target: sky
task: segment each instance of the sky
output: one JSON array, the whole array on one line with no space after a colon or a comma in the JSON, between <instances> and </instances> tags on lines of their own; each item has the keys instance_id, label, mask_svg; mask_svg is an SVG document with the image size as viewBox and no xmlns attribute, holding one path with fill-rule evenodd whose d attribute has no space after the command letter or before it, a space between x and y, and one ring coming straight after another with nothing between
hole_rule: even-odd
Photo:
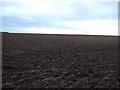
<instances>
[{"instance_id":1,"label":"sky","mask_svg":"<svg viewBox=\"0 0 120 90\"><path fill-rule=\"evenodd\" d=\"M118 4L117 0L71 0L1 0L0 2L0 6L2 9L2 30L3 32L22 33L35 33L54 34L81 34L100 35L118 35Z\"/></svg>"}]
</instances>

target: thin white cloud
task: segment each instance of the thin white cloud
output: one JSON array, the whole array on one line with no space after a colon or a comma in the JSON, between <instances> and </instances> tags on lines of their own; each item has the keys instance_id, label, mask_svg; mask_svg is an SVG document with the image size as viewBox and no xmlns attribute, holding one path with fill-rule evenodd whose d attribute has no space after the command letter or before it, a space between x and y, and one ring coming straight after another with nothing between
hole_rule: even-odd
<instances>
[{"instance_id":1,"label":"thin white cloud","mask_svg":"<svg viewBox=\"0 0 120 90\"><path fill-rule=\"evenodd\" d=\"M73 29L65 29L49 28L44 27L40 28L42 27L35 28L37 27L28 28L26 31L30 33L41 33L56 34L84 34L99 35L118 35L118 28L115 26L117 26L117 22L114 20L103 20L105 21L101 20L97 20L95 21L73 21L65 22L61 22L61 24L63 24L72 28Z\"/></svg>"},{"instance_id":2,"label":"thin white cloud","mask_svg":"<svg viewBox=\"0 0 120 90\"><path fill-rule=\"evenodd\" d=\"M29 15L34 14L32 15L42 14L46 14L61 15L71 15L75 13L74 9L75 10L77 8L81 11L78 12L86 11L91 14L94 13L92 14L97 14L97 15L105 13L107 10L107 14L108 13L112 12L111 13L115 10L112 9L115 9L111 7L109 6L105 6L104 4L104 6L98 3L94 2L94 0L90 0L89 3L88 0L86 0L87 2L86 2L82 0L73 0L75 1L71 0L12 0L11 2L14 3L19 4L22 6L20 7L15 6L3 7L5 13L9 14L11 13L16 14ZM11 1L9 0L4 0L6 1L2 1L5 3ZM116 9L118 8L114 8ZM76 6L77 4L77 7Z\"/></svg>"},{"instance_id":3,"label":"thin white cloud","mask_svg":"<svg viewBox=\"0 0 120 90\"><path fill-rule=\"evenodd\" d=\"M82 33L78 30L79 31L75 31L68 29L62 29L52 28L48 28L44 27L40 28L33 27L33 28L26 29L29 30L26 32L33 33L37 33L50 34L75 34Z\"/></svg>"},{"instance_id":4,"label":"thin white cloud","mask_svg":"<svg viewBox=\"0 0 120 90\"><path fill-rule=\"evenodd\" d=\"M94 20L92 21L74 21L64 22L65 25L69 26L78 30L83 31L83 33L97 34L104 35L118 35L118 24L116 20Z\"/></svg>"},{"instance_id":5,"label":"thin white cloud","mask_svg":"<svg viewBox=\"0 0 120 90\"><path fill-rule=\"evenodd\" d=\"M49 14L54 12L54 10L51 5L44 0L17 0L15 1L13 0L14 3L21 5L21 7L15 6L3 7L3 9L4 13L2 14L13 14L18 15L16 14L25 15L30 15L45 14Z\"/></svg>"}]
</instances>

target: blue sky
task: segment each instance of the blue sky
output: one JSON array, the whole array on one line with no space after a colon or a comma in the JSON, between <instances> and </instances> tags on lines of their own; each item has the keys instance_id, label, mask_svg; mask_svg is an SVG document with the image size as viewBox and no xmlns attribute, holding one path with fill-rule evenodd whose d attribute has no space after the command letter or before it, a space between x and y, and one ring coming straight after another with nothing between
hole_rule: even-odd
<instances>
[{"instance_id":1,"label":"blue sky","mask_svg":"<svg viewBox=\"0 0 120 90\"><path fill-rule=\"evenodd\" d=\"M108 0L104 1L100 0L2 0L1 4L3 13L2 14L2 31L8 32L31 33L39 33L58 34L83 34L102 35L118 35L118 2L113 0L112 1Z\"/></svg>"}]
</instances>

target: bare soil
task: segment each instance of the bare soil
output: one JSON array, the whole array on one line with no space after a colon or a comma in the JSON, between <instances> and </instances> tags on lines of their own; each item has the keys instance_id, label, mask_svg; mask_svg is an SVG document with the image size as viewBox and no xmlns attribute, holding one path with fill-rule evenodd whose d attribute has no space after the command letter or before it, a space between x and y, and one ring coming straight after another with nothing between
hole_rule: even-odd
<instances>
[{"instance_id":1,"label":"bare soil","mask_svg":"<svg viewBox=\"0 0 120 90\"><path fill-rule=\"evenodd\" d=\"M3 33L2 36L2 85L3 89L9 88L9 90L28 90L34 88L86 88L90 89L95 88L119 88L120 84L119 72L118 65L118 37L108 36L76 35L58 35L26 34Z\"/></svg>"}]
</instances>

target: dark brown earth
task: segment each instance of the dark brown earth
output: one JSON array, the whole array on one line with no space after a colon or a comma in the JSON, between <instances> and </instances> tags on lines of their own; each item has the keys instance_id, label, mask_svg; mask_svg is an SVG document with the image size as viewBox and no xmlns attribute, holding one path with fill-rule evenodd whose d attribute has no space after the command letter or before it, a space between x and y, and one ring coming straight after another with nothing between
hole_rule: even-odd
<instances>
[{"instance_id":1,"label":"dark brown earth","mask_svg":"<svg viewBox=\"0 0 120 90\"><path fill-rule=\"evenodd\" d=\"M56 35L26 34L21 34L3 33L2 38L2 85L3 89L8 88L10 89L8 90L28 90L31 88L90 88L88 89L95 88L119 88L120 84L120 80L118 72L119 72L118 65L118 37L108 36L102 36L72 35Z\"/></svg>"}]
</instances>

